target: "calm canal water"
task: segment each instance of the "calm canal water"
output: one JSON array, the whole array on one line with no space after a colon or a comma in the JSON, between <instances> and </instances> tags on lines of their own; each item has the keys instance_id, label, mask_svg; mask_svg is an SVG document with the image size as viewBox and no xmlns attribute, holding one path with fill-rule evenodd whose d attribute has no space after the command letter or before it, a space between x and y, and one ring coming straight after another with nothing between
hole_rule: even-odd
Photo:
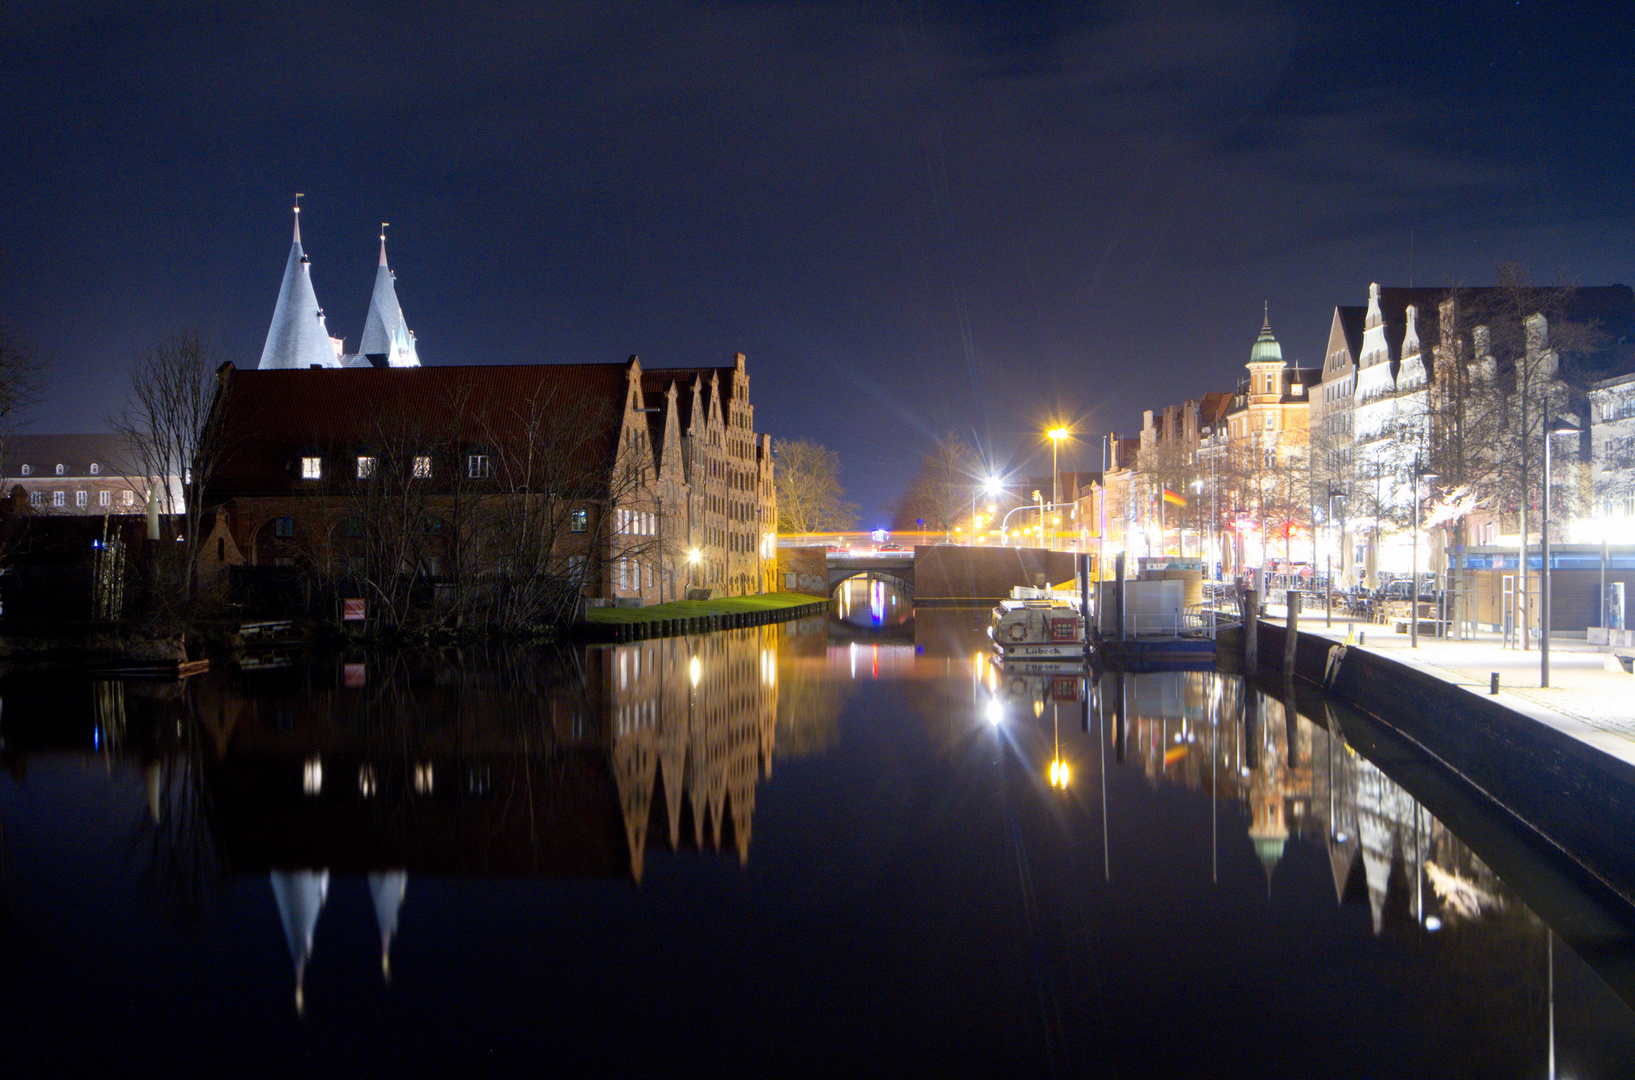
<instances>
[{"instance_id":1,"label":"calm canal water","mask_svg":"<svg viewBox=\"0 0 1635 1080\"><path fill-rule=\"evenodd\" d=\"M5 777L0 778L0 989L3 1075L462 1075L575 1068L596 1075L682 1075L1547 1077L1607 1077L1635 1076L1635 1016L1613 984L1633 942L1596 924L1568 879L1380 732L1312 701L1289 705L1215 673L1009 678L988 664L982 611L919 610L860 585L835 619L590 650L349 657L263 670L221 670L182 686L12 676L2 681ZM1443 805L1470 830L1463 839L1433 812Z\"/></svg>"}]
</instances>

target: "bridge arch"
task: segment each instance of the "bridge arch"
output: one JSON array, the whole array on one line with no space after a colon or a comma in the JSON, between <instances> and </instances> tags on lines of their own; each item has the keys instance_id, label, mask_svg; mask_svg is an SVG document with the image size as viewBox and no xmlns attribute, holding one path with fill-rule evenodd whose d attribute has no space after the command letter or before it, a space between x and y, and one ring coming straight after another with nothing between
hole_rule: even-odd
<instances>
[{"instance_id":1,"label":"bridge arch","mask_svg":"<svg viewBox=\"0 0 1635 1080\"><path fill-rule=\"evenodd\" d=\"M906 574L896 568L887 569L875 568L832 568L829 575L829 591L832 598L845 582L857 578L880 580L895 587L911 598L914 594L914 585L911 567Z\"/></svg>"}]
</instances>

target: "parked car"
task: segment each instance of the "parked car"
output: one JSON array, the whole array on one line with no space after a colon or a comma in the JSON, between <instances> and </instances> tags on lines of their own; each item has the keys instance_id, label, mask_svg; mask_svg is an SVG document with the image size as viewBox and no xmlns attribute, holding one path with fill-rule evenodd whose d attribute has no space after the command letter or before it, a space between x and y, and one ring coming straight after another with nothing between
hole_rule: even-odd
<instances>
[{"instance_id":1,"label":"parked car","mask_svg":"<svg viewBox=\"0 0 1635 1080\"><path fill-rule=\"evenodd\" d=\"M1399 579L1388 582L1380 594L1383 599L1405 601L1409 600L1413 584L1407 579ZM1436 592L1427 584L1422 584L1419 590L1418 600L1423 601L1434 601L1438 598Z\"/></svg>"}]
</instances>

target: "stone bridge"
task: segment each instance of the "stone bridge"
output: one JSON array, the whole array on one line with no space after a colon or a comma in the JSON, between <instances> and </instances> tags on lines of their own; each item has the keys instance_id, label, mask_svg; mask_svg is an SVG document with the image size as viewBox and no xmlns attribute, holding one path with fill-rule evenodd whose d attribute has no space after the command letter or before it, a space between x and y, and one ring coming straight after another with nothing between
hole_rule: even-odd
<instances>
[{"instance_id":1,"label":"stone bridge","mask_svg":"<svg viewBox=\"0 0 1635 1080\"><path fill-rule=\"evenodd\" d=\"M918 546L911 552L829 552L817 547L779 549L779 568L783 586L788 591L831 596L843 582L855 577L869 577L890 583L918 602L989 603L1008 596L1013 585L1061 584L1074 578L1074 555L1029 548L972 548L948 545Z\"/></svg>"},{"instance_id":2,"label":"stone bridge","mask_svg":"<svg viewBox=\"0 0 1635 1080\"><path fill-rule=\"evenodd\" d=\"M843 553L827 553L827 577L829 594L833 595L842 583L854 577L863 577L881 580L896 587L910 597L915 596L915 552L853 554Z\"/></svg>"}]
</instances>

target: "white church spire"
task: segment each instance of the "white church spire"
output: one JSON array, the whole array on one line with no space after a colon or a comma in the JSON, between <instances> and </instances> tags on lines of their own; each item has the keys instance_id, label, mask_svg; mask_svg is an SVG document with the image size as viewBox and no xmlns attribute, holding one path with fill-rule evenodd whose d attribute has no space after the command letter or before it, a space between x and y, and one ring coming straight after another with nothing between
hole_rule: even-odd
<instances>
[{"instance_id":1,"label":"white church spire","mask_svg":"<svg viewBox=\"0 0 1635 1080\"><path fill-rule=\"evenodd\" d=\"M359 350L375 365L397 367L420 366L414 335L407 327L395 291L394 276L388 266L385 248L385 229L388 223L381 223L380 254L374 288Z\"/></svg>"},{"instance_id":2,"label":"white church spire","mask_svg":"<svg viewBox=\"0 0 1635 1080\"><path fill-rule=\"evenodd\" d=\"M293 240L274 313L259 365L260 369L323 367L339 367L338 352L327 331L326 323L310 277L310 263L302 248L299 225L299 194L297 194Z\"/></svg>"}]
</instances>

